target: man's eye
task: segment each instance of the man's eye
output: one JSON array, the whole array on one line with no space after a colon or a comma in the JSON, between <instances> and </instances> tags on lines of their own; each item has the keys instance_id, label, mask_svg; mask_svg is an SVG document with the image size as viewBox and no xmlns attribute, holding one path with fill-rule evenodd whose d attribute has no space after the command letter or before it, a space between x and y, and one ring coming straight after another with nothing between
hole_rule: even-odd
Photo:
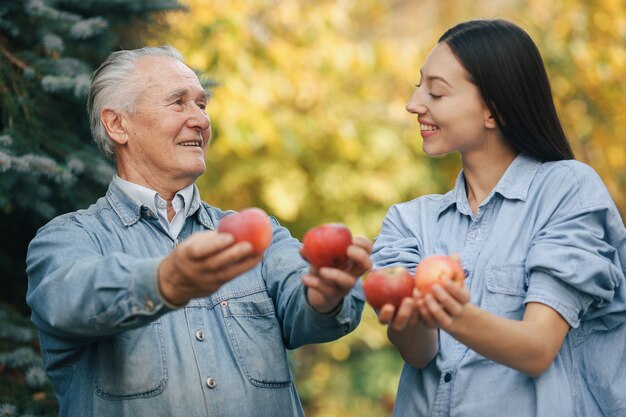
<instances>
[{"instance_id":1,"label":"man's eye","mask_svg":"<svg viewBox=\"0 0 626 417\"><path fill-rule=\"evenodd\" d=\"M207 105L206 104L206 103L201 102L197 104L199 108L203 109L201 110L206 110Z\"/></svg>"},{"instance_id":2,"label":"man's eye","mask_svg":"<svg viewBox=\"0 0 626 417\"><path fill-rule=\"evenodd\" d=\"M442 97L442 95L438 95L431 92L432 93L429 93L430 96L435 99L438 99Z\"/></svg>"}]
</instances>

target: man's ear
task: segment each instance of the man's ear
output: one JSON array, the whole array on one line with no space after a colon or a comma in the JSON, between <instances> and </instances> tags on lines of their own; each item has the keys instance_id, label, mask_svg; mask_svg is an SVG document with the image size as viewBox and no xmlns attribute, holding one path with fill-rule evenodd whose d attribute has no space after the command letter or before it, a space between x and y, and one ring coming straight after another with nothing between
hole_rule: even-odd
<instances>
[{"instance_id":1,"label":"man's ear","mask_svg":"<svg viewBox=\"0 0 626 417\"><path fill-rule=\"evenodd\" d=\"M118 144L123 144L127 143L128 139L128 133L126 129L122 115L115 111L111 109L104 109L101 113L101 121L109 136L112 140Z\"/></svg>"}]
</instances>

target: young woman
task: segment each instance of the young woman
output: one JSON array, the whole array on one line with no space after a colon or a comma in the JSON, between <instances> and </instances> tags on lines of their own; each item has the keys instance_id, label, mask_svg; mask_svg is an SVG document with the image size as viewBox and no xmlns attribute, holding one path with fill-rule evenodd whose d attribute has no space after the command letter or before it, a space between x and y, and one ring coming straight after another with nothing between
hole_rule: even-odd
<instances>
[{"instance_id":1,"label":"young woman","mask_svg":"<svg viewBox=\"0 0 626 417\"><path fill-rule=\"evenodd\" d=\"M459 253L466 278L463 288L450 284L436 286L432 294L406 298L397 310L387 304L378 312L381 323L388 324L388 336L405 360L393 416L454 416L483 417L626 416L626 233L624 223L600 178L589 166L575 160L554 107L547 75L538 49L524 30L504 20L479 20L462 23L446 31L429 55L420 73L420 81L406 108L418 118L425 153L432 157L459 151L463 166L453 190L443 195L428 195L391 207L373 247L374 269L400 264L412 270L428 255Z\"/></svg>"}]
</instances>

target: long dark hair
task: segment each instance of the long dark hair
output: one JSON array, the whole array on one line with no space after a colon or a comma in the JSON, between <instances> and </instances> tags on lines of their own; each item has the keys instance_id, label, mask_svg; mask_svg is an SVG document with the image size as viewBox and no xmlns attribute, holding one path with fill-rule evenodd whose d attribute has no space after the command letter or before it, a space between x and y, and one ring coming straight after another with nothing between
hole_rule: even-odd
<instances>
[{"instance_id":1,"label":"long dark hair","mask_svg":"<svg viewBox=\"0 0 626 417\"><path fill-rule=\"evenodd\" d=\"M544 64L538 49L528 34L515 24L501 19L492 20L473 20L461 23L451 28L442 35L438 42L446 42L460 61L468 75L470 81L478 87L483 99L494 117L506 141L518 152L523 152L543 161L574 159L573 153L557 114Z\"/></svg>"}]
</instances>

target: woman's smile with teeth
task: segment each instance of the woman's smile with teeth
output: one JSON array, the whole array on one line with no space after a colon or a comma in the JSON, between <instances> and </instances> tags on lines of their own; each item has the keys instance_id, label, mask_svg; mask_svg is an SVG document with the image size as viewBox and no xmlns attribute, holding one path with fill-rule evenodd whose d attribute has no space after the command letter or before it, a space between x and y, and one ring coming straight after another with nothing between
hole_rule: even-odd
<instances>
[{"instance_id":1,"label":"woman's smile with teeth","mask_svg":"<svg viewBox=\"0 0 626 417\"><path fill-rule=\"evenodd\" d=\"M420 124L420 130L425 131L432 131L440 129L437 127L439 126L432 125Z\"/></svg>"}]
</instances>

